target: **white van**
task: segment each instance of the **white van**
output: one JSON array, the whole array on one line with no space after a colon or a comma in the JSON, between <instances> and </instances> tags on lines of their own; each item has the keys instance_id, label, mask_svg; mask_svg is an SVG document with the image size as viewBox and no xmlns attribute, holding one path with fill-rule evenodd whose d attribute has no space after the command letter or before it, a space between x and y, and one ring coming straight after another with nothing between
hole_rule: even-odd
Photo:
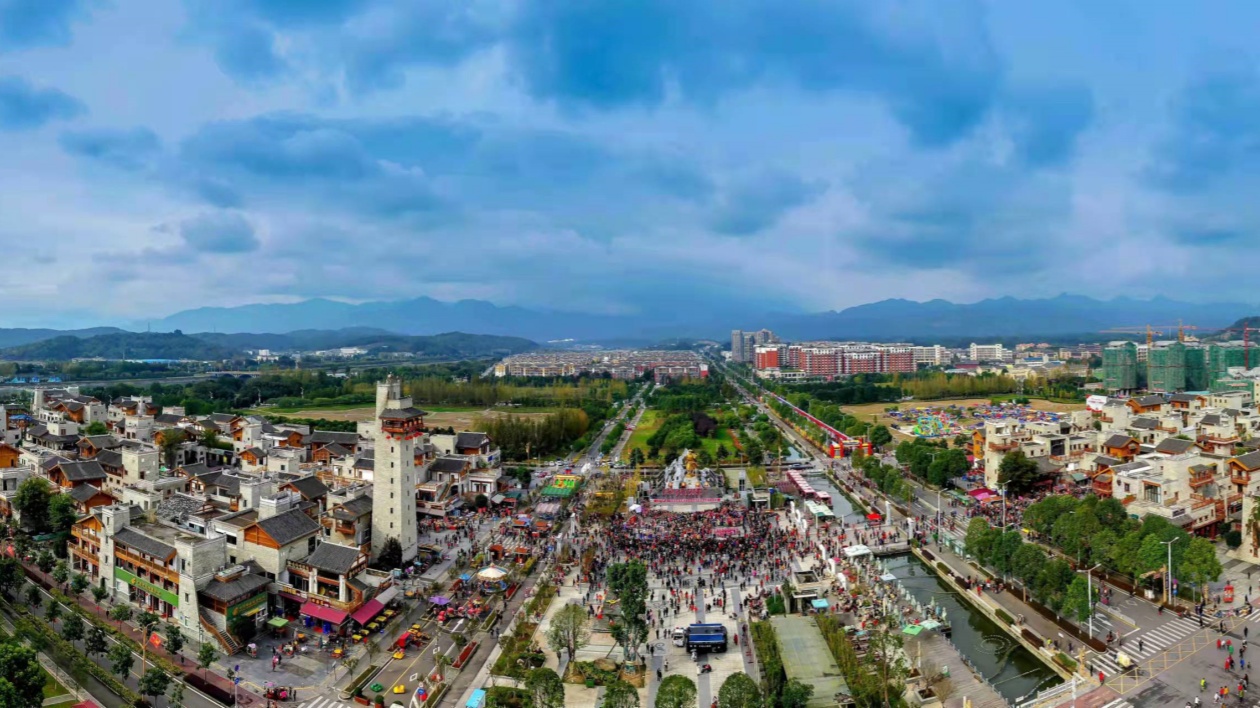
<instances>
[{"instance_id":1,"label":"white van","mask_svg":"<svg viewBox=\"0 0 1260 708\"><path fill-rule=\"evenodd\" d=\"M674 646L679 647L685 646L686 640L686 627L677 626L672 631L672 639Z\"/></svg>"}]
</instances>

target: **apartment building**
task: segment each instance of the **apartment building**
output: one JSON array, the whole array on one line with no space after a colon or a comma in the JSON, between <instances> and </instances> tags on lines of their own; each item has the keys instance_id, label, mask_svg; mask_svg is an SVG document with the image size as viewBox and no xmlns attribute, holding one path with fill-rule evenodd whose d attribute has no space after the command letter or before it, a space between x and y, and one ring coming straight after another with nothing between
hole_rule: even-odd
<instances>
[{"instance_id":1,"label":"apartment building","mask_svg":"<svg viewBox=\"0 0 1260 708\"><path fill-rule=\"evenodd\" d=\"M953 360L951 351L947 348L940 345L933 345L929 346L916 346L912 348L913 354L914 365L943 366L950 364Z\"/></svg>"},{"instance_id":2,"label":"apartment building","mask_svg":"<svg viewBox=\"0 0 1260 708\"><path fill-rule=\"evenodd\" d=\"M1014 352L1007 349L1001 344L984 344L970 343L968 350L968 357L971 361L980 362L999 362L1009 360L1013 358Z\"/></svg>"}]
</instances>

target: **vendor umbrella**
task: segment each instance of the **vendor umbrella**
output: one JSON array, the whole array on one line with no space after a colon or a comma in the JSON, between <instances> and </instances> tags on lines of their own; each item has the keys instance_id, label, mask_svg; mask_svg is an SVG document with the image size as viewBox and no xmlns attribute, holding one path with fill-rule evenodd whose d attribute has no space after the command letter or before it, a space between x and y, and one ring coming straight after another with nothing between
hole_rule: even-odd
<instances>
[{"instance_id":1,"label":"vendor umbrella","mask_svg":"<svg viewBox=\"0 0 1260 708\"><path fill-rule=\"evenodd\" d=\"M429 598L429 602L435 605L442 606L446 605L450 603L450 599L444 596L433 596Z\"/></svg>"},{"instance_id":2,"label":"vendor umbrella","mask_svg":"<svg viewBox=\"0 0 1260 708\"><path fill-rule=\"evenodd\" d=\"M882 518L880 514L876 513L871 513L867 515L867 519L873 521L877 521Z\"/></svg>"},{"instance_id":3,"label":"vendor umbrella","mask_svg":"<svg viewBox=\"0 0 1260 708\"><path fill-rule=\"evenodd\" d=\"M916 625L908 625L902 629L904 634L913 635L917 635L923 631L923 627Z\"/></svg>"}]
</instances>

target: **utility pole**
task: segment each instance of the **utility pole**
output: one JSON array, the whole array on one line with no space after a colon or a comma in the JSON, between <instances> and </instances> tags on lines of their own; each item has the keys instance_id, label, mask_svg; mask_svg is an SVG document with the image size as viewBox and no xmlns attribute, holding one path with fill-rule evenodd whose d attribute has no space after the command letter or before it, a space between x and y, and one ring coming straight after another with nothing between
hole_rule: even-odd
<instances>
[{"instance_id":1,"label":"utility pole","mask_svg":"<svg viewBox=\"0 0 1260 708\"><path fill-rule=\"evenodd\" d=\"M1087 598L1089 614L1088 621L1088 637L1093 640L1092 629L1093 625L1094 601L1092 594L1092 572L1103 565L1100 563L1085 571L1079 570L1075 572L1084 572L1087 577Z\"/></svg>"},{"instance_id":2,"label":"utility pole","mask_svg":"<svg viewBox=\"0 0 1260 708\"><path fill-rule=\"evenodd\" d=\"M1172 586L1173 580L1171 554L1172 544L1179 540L1179 538L1174 538L1168 541L1162 541L1160 542L1168 547L1167 563L1165 583L1165 604L1169 604L1173 601Z\"/></svg>"},{"instance_id":3,"label":"utility pole","mask_svg":"<svg viewBox=\"0 0 1260 708\"><path fill-rule=\"evenodd\" d=\"M1007 523L1006 502L1007 494L1006 489L1009 484L1009 480L1006 484L999 485L1002 493L1002 502L1003 506L1002 511L1002 523L1003 531L1006 530Z\"/></svg>"}]
</instances>

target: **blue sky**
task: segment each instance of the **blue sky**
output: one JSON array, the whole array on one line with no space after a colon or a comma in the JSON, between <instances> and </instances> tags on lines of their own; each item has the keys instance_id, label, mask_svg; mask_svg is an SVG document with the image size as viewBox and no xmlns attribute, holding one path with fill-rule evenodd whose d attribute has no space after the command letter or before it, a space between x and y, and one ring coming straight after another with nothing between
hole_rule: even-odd
<instances>
[{"instance_id":1,"label":"blue sky","mask_svg":"<svg viewBox=\"0 0 1260 708\"><path fill-rule=\"evenodd\" d=\"M611 313L674 307L822 310L890 297L955 299L1077 293L1252 301L1260 200L1260 76L1253 33L1260 5L1116 2L851 2L844 0L606 0L410 0L0 0L0 241L7 255L5 325L135 320L197 306L290 301L316 295L358 301L419 296Z\"/></svg>"}]
</instances>

